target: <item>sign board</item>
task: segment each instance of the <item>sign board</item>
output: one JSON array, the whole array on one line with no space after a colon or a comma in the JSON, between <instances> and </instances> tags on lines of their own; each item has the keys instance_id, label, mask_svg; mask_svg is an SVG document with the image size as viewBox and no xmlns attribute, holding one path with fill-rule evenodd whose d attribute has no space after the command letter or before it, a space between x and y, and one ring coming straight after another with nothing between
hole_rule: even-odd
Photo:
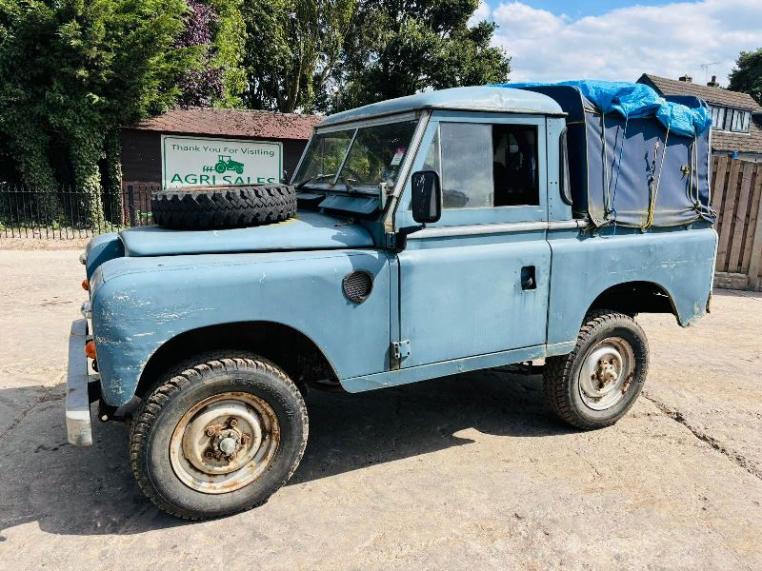
<instances>
[{"instance_id":1,"label":"sign board","mask_svg":"<svg viewBox=\"0 0 762 571\"><path fill-rule=\"evenodd\" d=\"M200 185L242 185L275 184L280 182L282 174L282 144L278 142L204 138L162 135L162 188L175 188Z\"/></svg>"}]
</instances>

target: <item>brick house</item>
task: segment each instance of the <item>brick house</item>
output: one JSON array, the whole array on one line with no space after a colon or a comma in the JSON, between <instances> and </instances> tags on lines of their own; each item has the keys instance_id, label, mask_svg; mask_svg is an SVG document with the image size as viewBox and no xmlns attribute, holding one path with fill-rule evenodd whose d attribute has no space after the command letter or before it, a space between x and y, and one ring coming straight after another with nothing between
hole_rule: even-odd
<instances>
[{"instance_id":1,"label":"brick house","mask_svg":"<svg viewBox=\"0 0 762 571\"><path fill-rule=\"evenodd\" d=\"M713 75L712 81L705 85L693 83L692 78L685 76L675 80L644 73L637 82L649 85L662 95L689 95L701 97L711 108L713 122L711 139L713 155L726 155L754 162L762 162L762 109L750 95L721 88Z\"/></svg>"},{"instance_id":2,"label":"brick house","mask_svg":"<svg viewBox=\"0 0 762 571\"><path fill-rule=\"evenodd\" d=\"M159 185L162 181L162 141L165 136L187 137L192 141L194 137L221 141L277 143L282 150L281 177L287 177L292 174L316 124L321 120L320 116L236 109L194 108L182 109L178 108L122 129L121 138L122 179L124 187L131 185Z\"/></svg>"}]
</instances>

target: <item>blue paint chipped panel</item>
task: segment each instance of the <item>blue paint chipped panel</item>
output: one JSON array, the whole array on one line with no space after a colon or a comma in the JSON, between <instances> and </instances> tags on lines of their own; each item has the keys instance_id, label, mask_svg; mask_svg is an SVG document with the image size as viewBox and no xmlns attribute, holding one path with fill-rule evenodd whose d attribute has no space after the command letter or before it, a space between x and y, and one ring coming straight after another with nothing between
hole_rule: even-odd
<instances>
[{"instance_id":1,"label":"blue paint chipped panel","mask_svg":"<svg viewBox=\"0 0 762 571\"><path fill-rule=\"evenodd\" d=\"M375 373L388 369L390 293L388 253L371 250L325 251L251 254L209 255L113 259L102 266L102 281L93 294L93 321L104 400L115 407L124 404L132 397L143 369L153 353L162 345L178 334L211 325L255 321L274 322L292 327L314 341L327 357L339 378ZM366 271L374 277L373 291L366 301L358 306L345 298L340 288L343 276L358 270Z\"/></svg>"},{"instance_id":2,"label":"blue paint chipped panel","mask_svg":"<svg viewBox=\"0 0 762 571\"><path fill-rule=\"evenodd\" d=\"M256 227L205 231L173 230L153 226L130 229L120 233L127 255L137 257L188 254L231 253L269 251L312 250L339 248L369 247L373 245L373 240L369 232L360 225L349 219L308 211L299 213L298 217L283 222Z\"/></svg>"},{"instance_id":3,"label":"blue paint chipped panel","mask_svg":"<svg viewBox=\"0 0 762 571\"><path fill-rule=\"evenodd\" d=\"M124 247L117 233L106 233L93 238L88 244L86 251L86 275L88 279L91 279L96 269L105 262L116 257L120 257L124 255Z\"/></svg>"},{"instance_id":4,"label":"blue paint chipped panel","mask_svg":"<svg viewBox=\"0 0 762 571\"><path fill-rule=\"evenodd\" d=\"M412 355L403 363L406 367L544 344L550 274L550 249L542 231L524 236L517 234L502 237L500 242L466 246L456 240L427 240L428 248L408 250L400 254L401 290L400 298L401 336L412 341ZM523 267L534 267L536 276L536 288L525 290L521 289L521 272Z\"/></svg>"},{"instance_id":5,"label":"blue paint chipped panel","mask_svg":"<svg viewBox=\"0 0 762 571\"><path fill-rule=\"evenodd\" d=\"M548 344L566 341L576 336L588 308L601 293L615 285L631 282L649 282L661 287L669 294L681 325L686 325L704 314L712 283L717 234L709 224L697 228L654 231L643 233L636 230L610 229L604 234L556 237L550 234L549 241L552 252L552 274L549 310Z\"/></svg>"}]
</instances>

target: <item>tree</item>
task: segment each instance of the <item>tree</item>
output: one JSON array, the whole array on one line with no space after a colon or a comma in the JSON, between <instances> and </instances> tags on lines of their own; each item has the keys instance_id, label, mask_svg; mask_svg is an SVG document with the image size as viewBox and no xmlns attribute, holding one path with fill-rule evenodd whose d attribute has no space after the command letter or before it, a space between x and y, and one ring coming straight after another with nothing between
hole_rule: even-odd
<instances>
[{"instance_id":1,"label":"tree","mask_svg":"<svg viewBox=\"0 0 762 571\"><path fill-rule=\"evenodd\" d=\"M356 9L357 0L244 0L242 13L247 32L245 66L247 77L247 87L243 100L248 107L292 112L296 110L311 111L341 56L345 37Z\"/></svg>"},{"instance_id":2,"label":"tree","mask_svg":"<svg viewBox=\"0 0 762 571\"><path fill-rule=\"evenodd\" d=\"M441 88L506 81L510 68L510 60L501 49L489 46L496 25L485 21L469 27L468 22L478 5L478 0L362 0L359 5L350 30L346 35L343 58L334 70L325 103L326 110L337 110L418 92L427 88Z\"/></svg>"},{"instance_id":3,"label":"tree","mask_svg":"<svg viewBox=\"0 0 762 571\"><path fill-rule=\"evenodd\" d=\"M56 182L73 185L89 197L80 206L93 224L105 218L100 192L102 176L117 194L121 186L119 162L119 128L172 107L180 98L192 96L183 91L184 79L206 67L231 74L232 79L216 77L223 85L204 102L235 103L236 81L242 88L242 77L235 78L236 58L240 59L241 33L223 36L236 26L238 0L208 0L215 13L211 42L188 41L188 22L197 13L183 0L0 0L0 130L5 140L5 153L11 156L22 182L48 192L55 188ZM45 208L55 208L55 196L47 197ZM121 210L111 205L110 213L117 218Z\"/></svg>"},{"instance_id":4,"label":"tree","mask_svg":"<svg viewBox=\"0 0 762 571\"><path fill-rule=\"evenodd\" d=\"M749 94L756 100L758 104L762 105L762 47L754 51L748 52L742 51L737 59L735 67L730 74L729 90L744 92Z\"/></svg>"},{"instance_id":5,"label":"tree","mask_svg":"<svg viewBox=\"0 0 762 571\"><path fill-rule=\"evenodd\" d=\"M332 111L417 92L430 87L437 88L505 81L509 70L509 60L501 49L489 46L496 25L485 21L469 27L468 22L478 5L478 0L244 0L243 15L247 30L245 65L247 77L247 87L243 99L247 107L284 111L310 110Z\"/></svg>"},{"instance_id":6,"label":"tree","mask_svg":"<svg viewBox=\"0 0 762 571\"><path fill-rule=\"evenodd\" d=\"M245 74L241 66L245 41L245 29L240 10L241 0L187 0L189 8L185 18L185 27L176 44L181 47L196 47L200 49L199 59L200 65L196 68L188 70L178 81L181 92L180 103L184 106L217 106L230 107L240 103L239 94L243 91L245 84Z\"/></svg>"}]
</instances>

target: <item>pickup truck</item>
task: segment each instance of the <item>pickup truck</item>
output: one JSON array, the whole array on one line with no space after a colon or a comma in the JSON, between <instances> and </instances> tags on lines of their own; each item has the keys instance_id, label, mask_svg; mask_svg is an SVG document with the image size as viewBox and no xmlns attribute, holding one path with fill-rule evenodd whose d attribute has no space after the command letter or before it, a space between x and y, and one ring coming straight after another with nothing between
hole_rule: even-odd
<instances>
[{"instance_id":1,"label":"pickup truck","mask_svg":"<svg viewBox=\"0 0 762 571\"><path fill-rule=\"evenodd\" d=\"M66 419L71 444L92 445L91 403L98 401L97 418L129 424L129 461L140 489L162 510L187 520L219 517L260 505L287 482L298 466L308 440L307 389L369 391L481 369L531 362L542 369L546 405L563 421L583 431L616 423L635 402L646 380L649 352L646 336L634 318L640 312L671 313L686 327L709 309L716 244L708 198L708 129L685 133L659 122L653 111L606 111L606 103L578 86L528 86L520 89L497 86L455 88L409 96L331 115L318 125L289 184L273 189L235 188L165 191L165 195L197 204L242 197L255 214L244 219L190 217L185 225L179 209L165 226L134 228L93 238L82 257L89 296L71 330ZM273 195L296 198L297 211L256 216ZM670 103L675 108L703 114L704 104L697 100Z\"/></svg>"}]
</instances>

